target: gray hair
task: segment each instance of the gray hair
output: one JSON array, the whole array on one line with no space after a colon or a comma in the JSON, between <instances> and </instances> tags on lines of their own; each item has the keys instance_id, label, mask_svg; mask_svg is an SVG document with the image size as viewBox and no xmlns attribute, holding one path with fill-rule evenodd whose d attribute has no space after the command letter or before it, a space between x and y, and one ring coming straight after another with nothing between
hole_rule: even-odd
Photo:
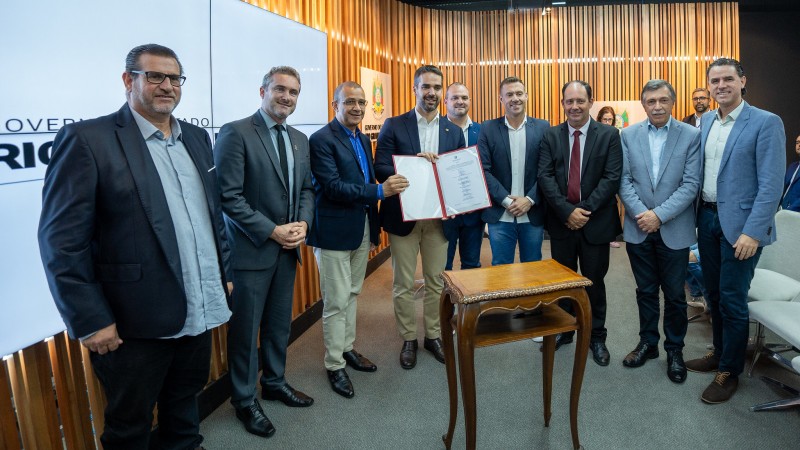
<instances>
[{"instance_id":1,"label":"gray hair","mask_svg":"<svg viewBox=\"0 0 800 450\"><path fill-rule=\"evenodd\" d=\"M288 75L294 77L298 82L299 85L301 82L299 73L293 68L289 66L277 66L270 69L268 73L264 75L261 87L265 88L265 89L269 87L275 74L279 74Z\"/></svg>"},{"instance_id":2,"label":"gray hair","mask_svg":"<svg viewBox=\"0 0 800 450\"><path fill-rule=\"evenodd\" d=\"M670 83L665 80L659 79L652 79L647 82L642 89L641 93L640 98L643 102L645 93L648 92L658 90L664 87L666 87L669 93L670 98L674 101L676 101L676 93L674 89Z\"/></svg>"}]
</instances>

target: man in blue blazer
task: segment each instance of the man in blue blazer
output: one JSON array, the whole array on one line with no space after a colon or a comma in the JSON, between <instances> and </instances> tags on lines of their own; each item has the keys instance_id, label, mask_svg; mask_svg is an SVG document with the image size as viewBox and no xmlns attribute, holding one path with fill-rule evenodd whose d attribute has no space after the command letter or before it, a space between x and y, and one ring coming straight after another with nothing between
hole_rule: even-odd
<instances>
[{"instance_id":1,"label":"man in blue blazer","mask_svg":"<svg viewBox=\"0 0 800 450\"><path fill-rule=\"evenodd\" d=\"M398 331L404 341L400 355L401 368L410 369L416 365L418 346L414 294L414 281L417 258L421 254L425 290L423 309L425 332L424 348L432 353L437 360L444 364L444 355L440 337L439 300L443 287L443 281L439 276L445 267L448 241L442 233L442 220L404 221L398 195L381 201L380 220L383 228L389 235L392 255L393 277L393 300ZM438 110L443 90L443 75L437 67L425 64L416 70L412 89L416 98L416 107L407 113L389 119L383 124L378 138L375 159L375 169L377 181L382 183L395 173L392 155L420 156L434 162L438 154L465 147L465 141L462 131L445 117L440 116ZM433 190L429 195L438 195Z\"/></svg>"},{"instance_id":2,"label":"man in blue blazer","mask_svg":"<svg viewBox=\"0 0 800 450\"><path fill-rule=\"evenodd\" d=\"M800 181L800 162L796 161L788 166L784 180L783 195L781 203L781 207L788 210L800 212ZM796 152L799 157L800 155L800 135L796 139Z\"/></svg>"},{"instance_id":3,"label":"man in blue blazer","mask_svg":"<svg viewBox=\"0 0 800 450\"><path fill-rule=\"evenodd\" d=\"M481 268L480 257L484 225L481 219L481 211L476 211L455 217L442 223L443 231L448 241L447 259L445 269L451 271L457 246L462 269ZM469 116L471 101L469 90L464 84L456 82L447 87L444 103L447 109L447 118L462 130L467 146L473 146L477 144L480 128L480 124L473 122Z\"/></svg>"},{"instance_id":4,"label":"man in blue blazer","mask_svg":"<svg viewBox=\"0 0 800 450\"><path fill-rule=\"evenodd\" d=\"M616 200L622 168L622 154L619 133L616 128L593 121L589 113L593 100L591 85L579 80L566 83L562 88L562 104L567 120L547 130L543 136L539 164L539 187L547 203L546 226L551 238L551 251L553 259L574 270L578 270L580 260L580 272L594 283L587 290L592 312L592 331L590 345L595 362L603 367L609 365L610 355L605 344L607 333L605 322L607 304L604 279L609 267L609 245L622 230ZM572 342L574 333L564 333L556 337L556 347ZM571 303L563 306L571 313Z\"/></svg>"},{"instance_id":5,"label":"man in blue blazer","mask_svg":"<svg viewBox=\"0 0 800 450\"><path fill-rule=\"evenodd\" d=\"M230 314L226 301L226 268L228 250L208 132L176 118L171 114L179 103L185 79L182 66L172 49L150 43L130 50L122 77L128 102L113 114L64 126L55 137L52 156L45 176L39 238L41 255L51 292L70 336L89 348L91 363L107 397L101 441L105 449L147 449L152 427L154 406L158 405L158 431L161 448L179 449L199 447L202 441L196 397L208 380L211 351L211 329L227 321Z\"/></svg>"},{"instance_id":6,"label":"man in blue blazer","mask_svg":"<svg viewBox=\"0 0 800 450\"><path fill-rule=\"evenodd\" d=\"M780 202L783 174L785 170L785 133L781 119L772 113L753 107L744 101L746 78L739 61L720 57L707 68L709 91L720 107L702 121L702 148L703 172L698 220L698 241L709 309L711 313L714 350L700 359L686 361L687 369L696 372L714 372L714 379L701 395L701 400L713 404L728 401L738 388L738 376L742 373L749 330L747 296L761 249L775 241L776 235L774 216Z\"/></svg>"},{"instance_id":7,"label":"man in blue blazer","mask_svg":"<svg viewBox=\"0 0 800 450\"><path fill-rule=\"evenodd\" d=\"M518 243L521 263L542 260L541 248L543 240L545 205L538 188L538 169L540 144L543 134L549 127L549 123L526 115L527 93L522 80L516 77L508 77L500 82L499 98L504 107L505 116L485 122L478 141L478 145L492 206L483 211L482 218L489 226L489 238L492 251L492 265L514 263L516 248Z\"/></svg>"},{"instance_id":8,"label":"man in blue blazer","mask_svg":"<svg viewBox=\"0 0 800 450\"><path fill-rule=\"evenodd\" d=\"M688 323L684 284L687 273L686 255L696 240L694 203L699 188L700 170L700 131L694 127L672 118L671 113L676 100L674 88L665 80L649 80L642 89L641 101L647 116L646 120L622 130L623 168L619 195L625 207L624 237L632 271L637 285L636 294L640 326L638 346L622 360L625 367L640 367L649 359L658 358L658 325L660 313L659 288L664 292L664 348L667 353L667 375L672 382L681 383L686 380L686 369L682 353Z\"/></svg>"},{"instance_id":9,"label":"man in blue blazer","mask_svg":"<svg viewBox=\"0 0 800 450\"><path fill-rule=\"evenodd\" d=\"M315 217L307 239L307 244L313 246L320 275L320 286L324 303L322 317L325 352L324 363L332 389L348 399L354 396L353 386L345 369L346 364L357 371L372 372L378 369L373 363L355 350L357 298L362 289L370 248L380 243L377 202L402 192L408 184L403 175L393 175L382 184L375 184L370 138L360 132L358 126L363 119L367 104L363 87L352 81L346 81L335 88L332 106L336 117L310 137L310 160L316 199Z\"/></svg>"}]
</instances>

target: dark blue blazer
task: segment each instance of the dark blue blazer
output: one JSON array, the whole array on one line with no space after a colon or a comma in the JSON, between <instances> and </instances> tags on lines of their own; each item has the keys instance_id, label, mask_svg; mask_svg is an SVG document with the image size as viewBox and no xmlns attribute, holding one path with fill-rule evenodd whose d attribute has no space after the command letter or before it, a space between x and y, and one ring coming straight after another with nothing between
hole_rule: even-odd
<instances>
[{"instance_id":1,"label":"dark blue blazer","mask_svg":"<svg viewBox=\"0 0 800 450\"><path fill-rule=\"evenodd\" d=\"M117 113L64 126L54 138L52 157L46 172L43 191L43 204L38 232L40 251L51 292L69 333L74 338L84 337L115 322L120 338L155 338L175 335L185 324L187 305L175 229L156 167L127 103ZM202 181L212 223L223 285L226 281L225 269L229 253L220 203L219 189L208 133L202 129L181 121L182 139Z\"/></svg>"},{"instance_id":2,"label":"dark blue blazer","mask_svg":"<svg viewBox=\"0 0 800 450\"><path fill-rule=\"evenodd\" d=\"M800 173L789 186L792 176L800 163L800 162L794 162L788 166L784 181L784 187L783 189L786 194L780 204L785 205L784 209L800 212ZM787 193L787 187L789 189Z\"/></svg>"},{"instance_id":3,"label":"dark blue blazer","mask_svg":"<svg viewBox=\"0 0 800 450\"><path fill-rule=\"evenodd\" d=\"M377 181L382 183L390 176L395 174L395 170L392 155L399 155L413 156L421 152L420 143L415 111L411 110L407 113L387 119L384 123L379 134L375 157L375 170ZM403 222L401 208L398 195L387 198L381 202L380 213L381 226L388 232L400 236L407 236L414 227L415 221ZM461 128L451 123L446 116L439 116L439 154L466 147L466 145ZM437 195L434 191L430 195Z\"/></svg>"},{"instance_id":4,"label":"dark blue blazer","mask_svg":"<svg viewBox=\"0 0 800 450\"><path fill-rule=\"evenodd\" d=\"M310 136L310 161L316 200L315 218L307 238L307 245L330 250L356 250L362 241L366 217L369 217L371 243L379 245L379 226L377 210L377 198L378 186L375 182L371 144L369 138L363 134L359 134L367 159L369 184L365 182L365 176L360 166L354 149L342 126L336 118Z\"/></svg>"},{"instance_id":5,"label":"dark blue blazer","mask_svg":"<svg viewBox=\"0 0 800 450\"><path fill-rule=\"evenodd\" d=\"M483 210L482 215L483 221L487 223L497 223L505 211L502 202L510 193L512 181L510 145L508 128L505 124L505 117L495 119L484 122L478 141L478 145L485 176L492 204L490 208ZM524 183L525 195L533 200L536 204L527 213L530 223L537 226L543 226L545 209L538 187L538 165L540 144L543 134L549 127L549 123L543 120L527 117L526 125L526 148Z\"/></svg>"}]
</instances>

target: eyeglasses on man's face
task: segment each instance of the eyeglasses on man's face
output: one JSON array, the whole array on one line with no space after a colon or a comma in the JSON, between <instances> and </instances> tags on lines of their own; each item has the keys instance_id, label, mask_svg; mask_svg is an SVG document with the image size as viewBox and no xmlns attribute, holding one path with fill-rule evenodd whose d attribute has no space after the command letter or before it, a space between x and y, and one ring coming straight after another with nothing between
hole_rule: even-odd
<instances>
[{"instance_id":1,"label":"eyeglasses on man's face","mask_svg":"<svg viewBox=\"0 0 800 450\"><path fill-rule=\"evenodd\" d=\"M353 107L357 105L362 108L366 107L368 103L366 100L347 99L342 101L343 104L348 107Z\"/></svg>"},{"instance_id":2,"label":"eyeglasses on man's face","mask_svg":"<svg viewBox=\"0 0 800 450\"><path fill-rule=\"evenodd\" d=\"M694 103L695 102L706 101L710 99L707 97L696 97L692 99Z\"/></svg>"},{"instance_id":3,"label":"eyeglasses on man's face","mask_svg":"<svg viewBox=\"0 0 800 450\"><path fill-rule=\"evenodd\" d=\"M146 79L149 83L156 84L161 84L165 78L168 78L171 85L177 87L182 86L186 80L186 76L176 75L170 75L159 72L151 71L144 71L132 70L131 73L137 74L141 74L145 75Z\"/></svg>"}]
</instances>

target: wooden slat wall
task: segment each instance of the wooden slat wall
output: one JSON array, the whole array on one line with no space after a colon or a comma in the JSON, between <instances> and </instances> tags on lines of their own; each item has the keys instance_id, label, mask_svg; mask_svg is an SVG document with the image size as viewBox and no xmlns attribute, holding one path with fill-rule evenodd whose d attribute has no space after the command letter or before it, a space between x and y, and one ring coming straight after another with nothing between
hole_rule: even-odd
<instances>
[{"instance_id":1,"label":"wooden slat wall","mask_svg":"<svg viewBox=\"0 0 800 450\"><path fill-rule=\"evenodd\" d=\"M705 68L714 57L739 55L737 3L633 5L559 8L543 16L540 10L477 12L428 11L391 0L247 0L252 4L328 33L329 94L343 80L359 80L361 66L392 74L393 115L410 110L415 103L411 89L413 72L420 64L439 64L445 75L445 82L462 81L470 87L473 99L471 115L478 122L502 115L496 88L504 76L515 75L524 80L529 90L528 113L556 124L564 119L559 104L561 84L576 77L592 83L597 100L637 100L642 84L652 78L665 78L675 86L679 96L674 116L681 117L691 112L690 91L705 84ZM89 363L87 351L61 334L22 350L4 360L0 376L0 449L99 448L99 444L91 429L102 430L104 397ZM320 298L317 271L310 248L302 248L304 263L298 270L293 311L296 317ZM214 331L211 382L227 372L224 326ZM379 250L389 244L385 239Z\"/></svg>"}]
</instances>

